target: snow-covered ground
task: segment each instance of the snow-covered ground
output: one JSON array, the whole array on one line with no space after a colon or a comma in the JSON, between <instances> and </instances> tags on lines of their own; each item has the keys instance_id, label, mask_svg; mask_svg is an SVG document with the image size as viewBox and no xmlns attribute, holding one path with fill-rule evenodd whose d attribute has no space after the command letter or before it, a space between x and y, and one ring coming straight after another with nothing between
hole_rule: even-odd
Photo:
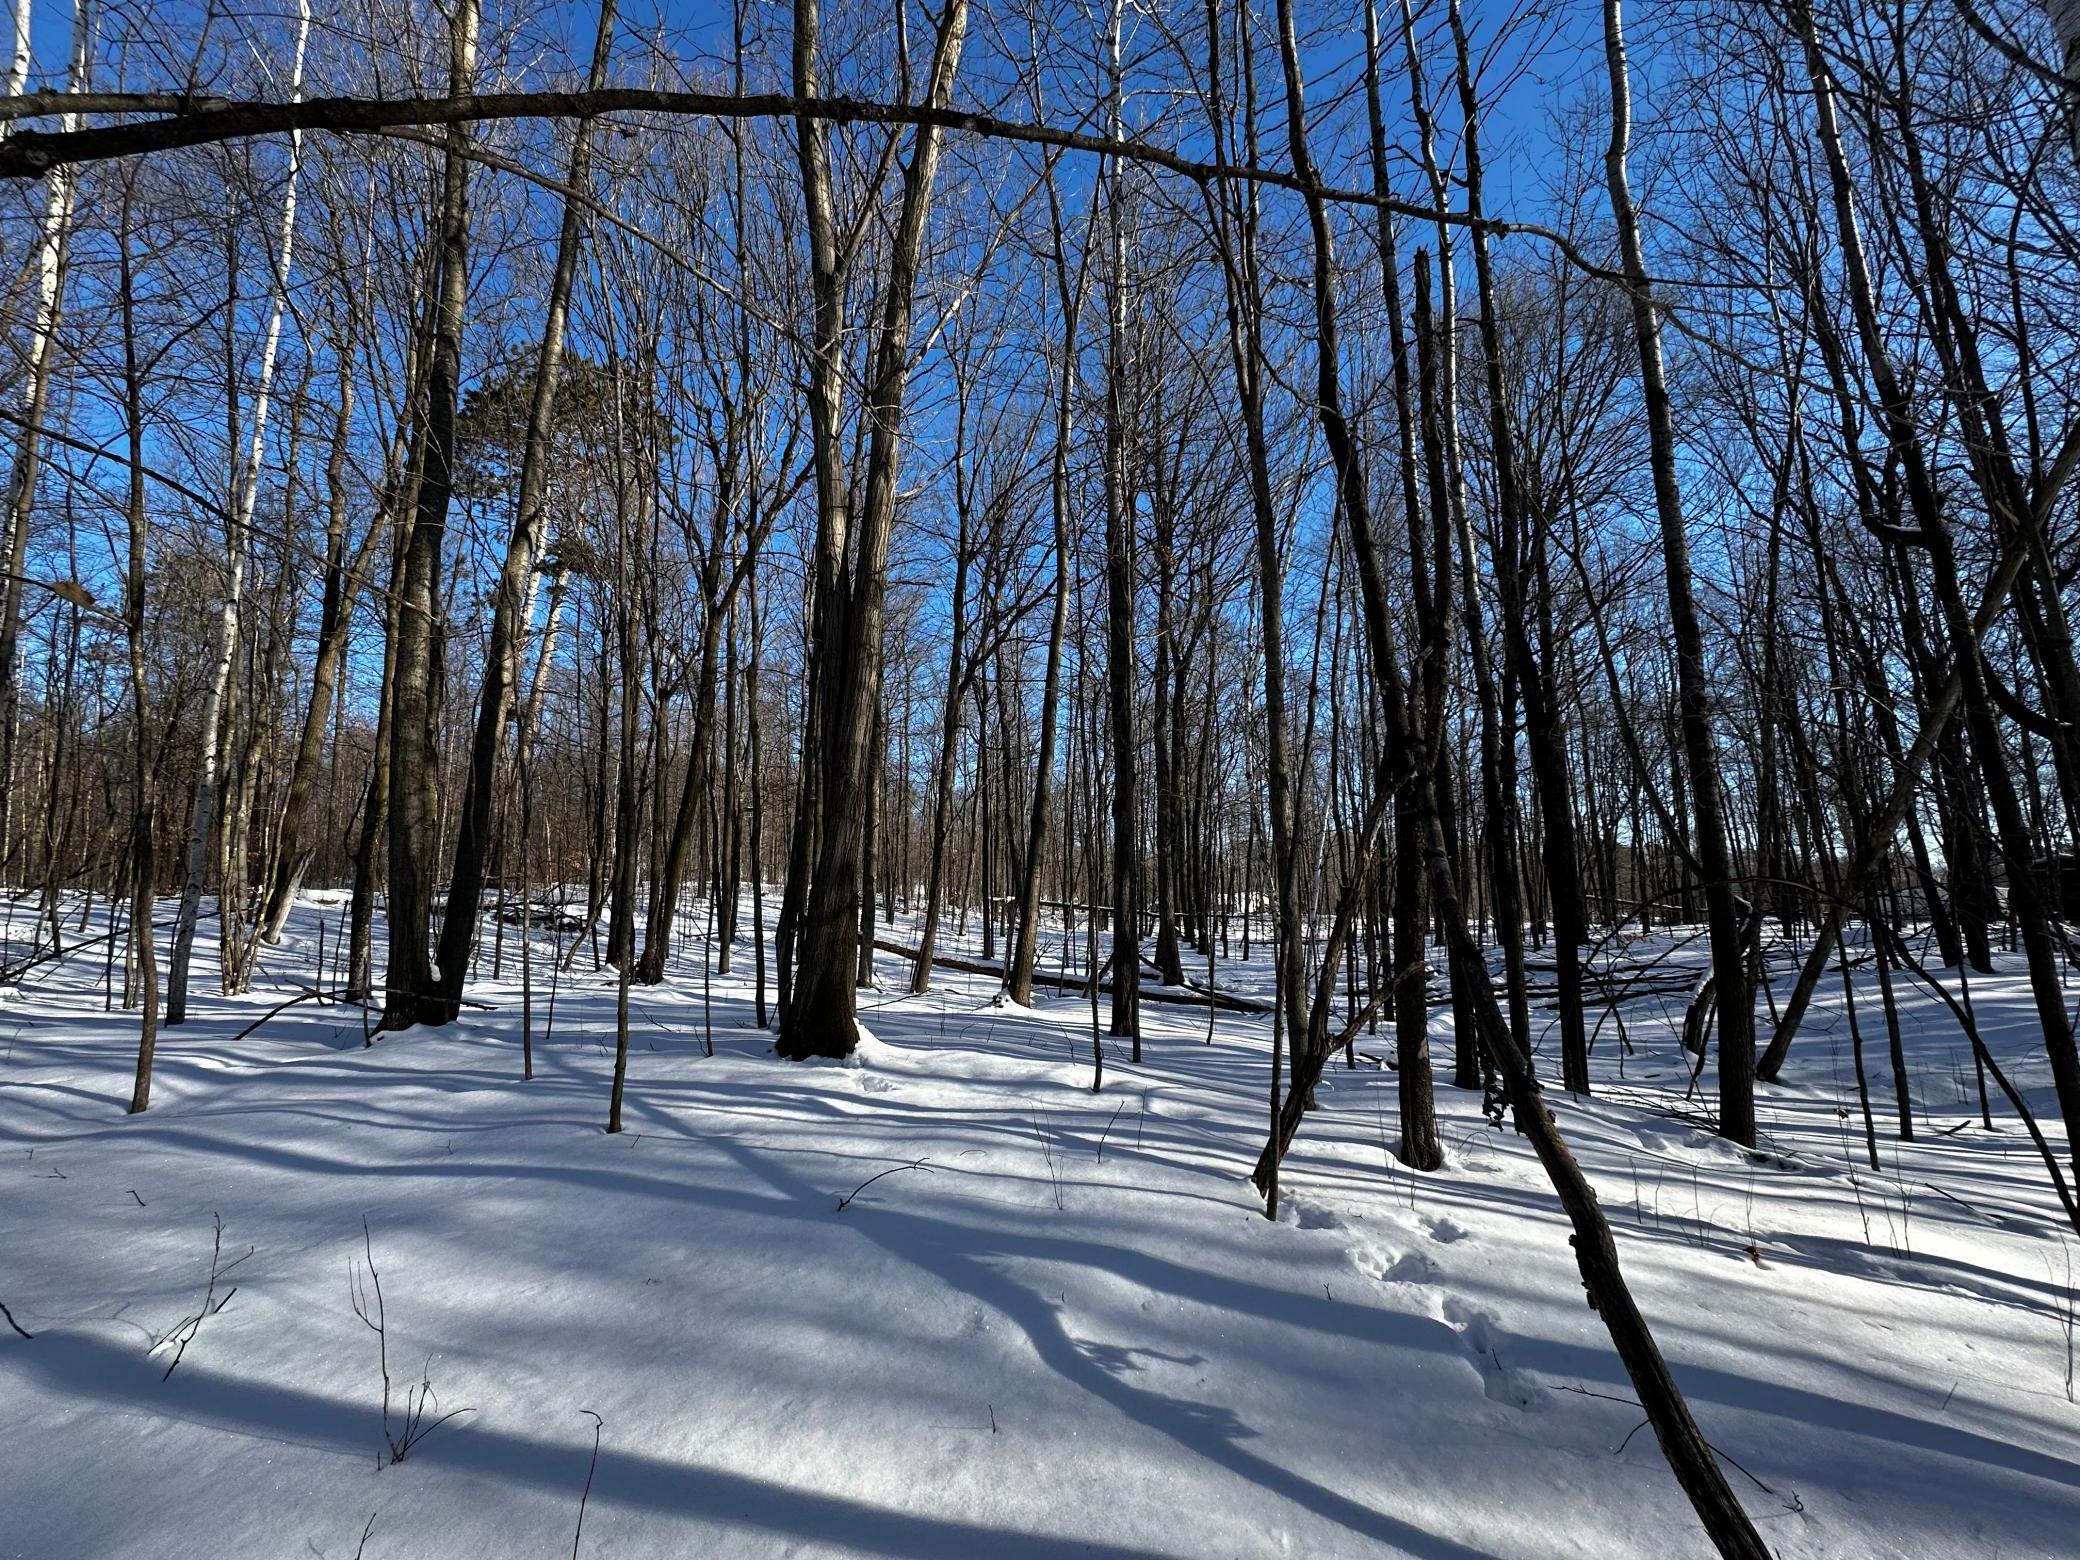
<instances>
[{"instance_id":1,"label":"snow-covered ground","mask_svg":"<svg viewBox=\"0 0 2080 1560\"><path fill-rule=\"evenodd\" d=\"M1287 1216L1271 1225L1245 1180L1267 1113L1268 1025L1150 1005L1142 1065L1115 1047L1092 1095L1088 1003L1048 997L1035 1012L993 1009L988 978L941 972L930 995L905 996L907 965L885 956L858 1065L788 1065L750 1023L749 952L712 989L713 1057L696 969L636 994L625 1134L602 1132L612 1063L613 982L581 956L543 1043L547 975L538 963L536 1078L521 1081L515 961L455 1027L364 1042L358 1011L304 1002L233 1038L308 980L324 905L304 904L247 997L200 996L190 1025L162 1036L152 1110L126 1118L135 1016L105 1010L101 948L37 969L0 1005L0 1297L33 1341L0 1327L0 1554L27 1557L314 1557L701 1556L1669 1556L1707 1553L1575 1275L1563 1220L1526 1146L1448 1084L1449 1034L1438 1044L1448 1170L1418 1178L1398 1166L1389 1035L1365 1037L1357 1071L1333 1070L1285 1172ZM1769 1153L1752 1161L1688 1124L1676 996L1627 1006L1628 1056L1604 1025L1594 1101L1554 1101L1615 1225L1628 1278L1766 1540L1783 1556L2070 1556L2080 1551L2080 1415L2072 1386L2076 1252L2036 1155L1996 1093L1994 1132L1980 1128L1969 1052L1943 1008L1906 995L1918 1141L1885 1135L1889 1077L1874 985L1858 987L1885 1169L1867 1169L1838 982L1833 979L1761 1116ZM1973 987L1997 1053L2056 1125L2019 969ZM380 1274L394 1436L422 1380L448 1418L389 1466L366 1253ZM199 1325L220 1216L218 1309ZM1221 983L1261 987L1263 972L1222 964Z\"/></svg>"}]
</instances>

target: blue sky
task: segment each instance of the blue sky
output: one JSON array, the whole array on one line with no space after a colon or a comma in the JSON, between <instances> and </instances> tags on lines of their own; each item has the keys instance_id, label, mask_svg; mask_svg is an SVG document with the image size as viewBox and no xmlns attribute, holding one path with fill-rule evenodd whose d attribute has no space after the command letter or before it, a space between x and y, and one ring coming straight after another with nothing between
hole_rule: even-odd
<instances>
[{"instance_id":1,"label":"blue sky","mask_svg":"<svg viewBox=\"0 0 2080 1560\"><path fill-rule=\"evenodd\" d=\"M1554 164L1552 126L1556 110L1582 100L1599 101L1603 95L1600 8L1593 0L1576 0L1519 29L1516 40L1491 60L1484 85L1492 92L1485 127L1491 207L1498 213L1533 218L1548 208ZM731 11L727 0L667 0L661 5L624 5L623 36L658 29L677 35L684 49L720 59L727 51ZM1362 56L1362 35L1354 25L1319 31L1310 44L1310 70L1317 84L1311 98L1318 103L1355 78ZM61 0L36 0L32 24L37 76L51 86L62 82L73 10ZM1466 15L1477 49L1491 39L1518 7L1495 0L1466 0ZM538 12L536 25L566 34L589 28L593 8L559 5ZM770 35L787 28L786 7L778 0L753 0L751 10ZM1651 51L1635 36L1635 70L1645 79L1651 77ZM1302 5L1302 28L1317 27L1331 8ZM1657 10L1651 7L1628 20L1636 35L1652 24ZM190 6L158 8L154 20L161 29ZM1651 84L1640 83L1642 120L1653 114ZM1385 4L1383 21L1392 39L1395 7ZM332 5L318 0L314 7L321 28ZM1007 13L980 0L981 16ZM1390 86L1390 104L1400 103L1398 78ZM293 14L290 5L275 0L284 19ZM1268 99L1274 96L1275 82L1260 82ZM1430 6L1440 27L1442 7L1432 0ZM1448 111L1441 119L1447 130L1456 116Z\"/></svg>"}]
</instances>

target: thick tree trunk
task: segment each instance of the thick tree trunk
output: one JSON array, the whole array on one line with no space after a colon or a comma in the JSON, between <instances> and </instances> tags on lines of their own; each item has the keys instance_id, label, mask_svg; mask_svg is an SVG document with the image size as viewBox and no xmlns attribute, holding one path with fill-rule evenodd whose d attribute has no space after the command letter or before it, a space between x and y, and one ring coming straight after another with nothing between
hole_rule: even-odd
<instances>
[{"instance_id":1,"label":"thick tree trunk","mask_svg":"<svg viewBox=\"0 0 2080 1560\"><path fill-rule=\"evenodd\" d=\"M421 1006L429 1022L450 1023L456 1014L477 931L478 909L495 831L494 806L503 792L506 731L519 682L526 607L534 600L531 585L547 529L546 493L561 357L582 232L581 200L590 186L593 133L589 120L575 126L561 221L525 435L512 530L497 581L450 878L449 894L437 952L438 981L434 995ZM595 91L604 84L614 34L617 0L601 0L587 86ZM462 143L450 140L451 156Z\"/></svg>"},{"instance_id":2,"label":"thick tree trunk","mask_svg":"<svg viewBox=\"0 0 2080 1560\"><path fill-rule=\"evenodd\" d=\"M809 225L816 321L811 357L811 394L818 507L812 727L817 743L816 780L794 983L778 1048L787 1057L848 1055L857 1044L856 999L858 908L865 788L870 778L874 710L879 697L886 567L894 514L915 289L942 140L936 126L917 128L882 288L870 386L862 412L870 431L856 536L848 536L848 508L838 470L841 278L831 208L830 176L821 123L805 112L799 138ZM927 105L943 109L950 99L966 33L968 0L947 0L938 26L927 96ZM806 100L819 97L817 0L795 0L795 93Z\"/></svg>"},{"instance_id":3,"label":"thick tree trunk","mask_svg":"<svg viewBox=\"0 0 2080 1560\"><path fill-rule=\"evenodd\" d=\"M452 1012L429 955L433 877L439 846L436 690L442 653L440 572L454 478L454 440L467 288L469 134L457 124L447 130L439 220L440 242L424 397L414 432L416 489L404 538L399 574L390 740L388 880L388 955L382 1028L398 1030L419 1022L445 1023ZM454 93L468 92L474 74L480 0L458 0L451 26L449 84ZM450 908L465 918L474 919L473 903Z\"/></svg>"}]
</instances>

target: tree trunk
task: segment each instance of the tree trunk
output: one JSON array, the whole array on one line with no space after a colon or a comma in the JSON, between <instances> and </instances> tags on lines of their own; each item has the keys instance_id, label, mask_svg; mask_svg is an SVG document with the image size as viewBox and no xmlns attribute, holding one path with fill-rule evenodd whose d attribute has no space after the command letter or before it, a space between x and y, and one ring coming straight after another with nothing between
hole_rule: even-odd
<instances>
[{"instance_id":1,"label":"tree trunk","mask_svg":"<svg viewBox=\"0 0 2080 1560\"><path fill-rule=\"evenodd\" d=\"M818 508L812 710L817 766L797 968L778 1049L788 1057L849 1055L857 1043L855 993L864 789L870 778L873 714L879 695L886 566L894 513L915 288L942 140L936 126L917 128L884 278L870 386L862 412L871 433L856 536L848 536L847 501L838 477L837 420L841 394L840 321L842 289L831 210L830 176L822 123L805 111L798 133L809 223L816 321L811 356L811 405ZM942 110L950 99L966 32L968 0L946 0L937 32L926 103ZM818 0L795 0L795 94L806 100L821 95L816 61Z\"/></svg>"},{"instance_id":2,"label":"tree trunk","mask_svg":"<svg viewBox=\"0 0 2080 1560\"><path fill-rule=\"evenodd\" d=\"M440 241L424 399L414 431L416 486L399 569L390 754L388 949L382 1028L398 1030L419 1022L445 1023L452 1012L429 955L434 868L439 848L436 684L442 652L440 580L449 504L454 484L454 439L467 287L469 131L458 123L446 131L439 224ZM480 0L458 0L450 29L449 86L453 93L466 93L474 76ZM450 907L466 919L474 919L474 902ZM457 979L466 969L466 957L453 974Z\"/></svg>"},{"instance_id":3,"label":"tree trunk","mask_svg":"<svg viewBox=\"0 0 2080 1560\"><path fill-rule=\"evenodd\" d=\"M236 466L236 439L232 443L235 474L226 518L227 580L217 627L211 675L198 723L201 747L193 793L183 884L169 962L165 1022L170 1027L185 1022L193 942L208 863L212 826L217 808L220 758L219 741L241 628L244 575L265 444L265 432L287 298L294 239L302 133L292 132L273 276L270 285L270 313L254 396L251 437L242 468ZM299 98L310 19L306 6L299 31L291 83L291 100ZM219 879L219 914L223 932L229 930L228 898L244 886ZM227 377L226 393L233 403L232 432L236 433L236 384ZM226 336L235 325L235 296L227 311Z\"/></svg>"},{"instance_id":4,"label":"tree trunk","mask_svg":"<svg viewBox=\"0 0 2080 1560\"><path fill-rule=\"evenodd\" d=\"M580 203L590 185L593 136L590 120L575 126L558 239L525 435L513 524L496 586L447 901L437 953L438 981L421 1014L428 1022L450 1023L457 1013L477 930L477 911L495 831L494 804L502 792L506 730L519 681L526 606L533 601L531 586L549 519L545 505L558 383L570 298L581 248L582 222ZM587 87L597 91L604 83L613 41L617 0L601 0ZM456 189L454 221L460 229L462 192ZM459 270L461 231L450 240ZM455 328L459 358L460 297ZM450 137L450 153L467 144Z\"/></svg>"},{"instance_id":5,"label":"tree trunk","mask_svg":"<svg viewBox=\"0 0 2080 1560\"><path fill-rule=\"evenodd\" d=\"M1755 1142L1753 1016L1742 905L1734 891L1712 727L1703 637L1693 597L1691 565L1679 483L1677 441L1663 369L1657 311L1644 261L1627 170L1630 129L1630 88L1619 0L1604 0L1605 45L1612 106L1612 132L1606 159L1606 175L1633 315L1677 671L1681 732L1687 768L1697 857L1703 873L1713 974L1719 1017L1719 1131L1727 1139L1752 1149Z\"/></svg>"}]
</instances>

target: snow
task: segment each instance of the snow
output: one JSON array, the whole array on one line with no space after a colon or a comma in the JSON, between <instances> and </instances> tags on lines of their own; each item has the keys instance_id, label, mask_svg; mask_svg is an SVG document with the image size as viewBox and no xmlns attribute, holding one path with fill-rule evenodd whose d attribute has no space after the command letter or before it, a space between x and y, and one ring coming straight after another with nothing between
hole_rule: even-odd
<instances>
[{"instance_id":1,"label":"snow","mask_svg":"<svg viewBox=\"0 0 2080 1560\"><path fill-rule=\"evenodd\" d=\"M1147 1006L1143 1065L1109 1044L1103 1093L1090 1093L1090 1004L1043 990L1032 1010L994 1005L990 979L942 971L922 997L884 956L856 1066L795 1067L750 1023L749 953L711 988L715 1055L705 1057L698 939L665 987L636 990L625 1134L602 1132L613 1053L611 971L566 976L545 1045L546 957L536 959L536 1079L520 1080L517 959L454 1028L364 1041L357 1010L305 1002L232 1039L308 979L324 904L309 900L246 997L198 996L192 1023L162 1036L152 1109L126 1118L135 1016L105 1010L101 948L31 972L0 1006L0 1295L33 1342L0 1328L0 1554L25 1557L350 1556L631 1556L1676 1556L1708 1553L1574 1272L1564 1220L1525 1145L1439 1076L1447 1170L1416 1177L1397 1163L1389 1035L1363 1037L1359 1069L1333 1068L1284 1172L1284 1210L1273 1225L1246 1182L1268 1110L1268 1024L1196 1009ZM2072 1398L2074 1248L2040 1161L1996 1093L1995 1132L1980 1128L1968 1048L1932 997L1904 995L1918 1141L1889 1137L1889 1074L1874 981L1858 985L1884 1170L1867 1168L1838 979L1829 979L1781 1083L1761 1091L1765 1154L1751 1158L1696 1128L1675 1010L1643 997L1597 1041L1595 1100L1553 1100L1614 1224L1629 1280L1742 1499L1781 1556L2066 1556L2080 1527L2080 1412ZM394 1405L424 1377L451 1418L387 1466L376 1336L352 1309L365 1222L382 1289ZM1991 1045L2062 1145L2018 959L1972 987ZM203 1320L170 1378L158 1341L202 1306L217 1215L230 1302ZM1223 958L1221 985L1263 992L1265 970ZM1626 956L1702 957L1657 940Z\"/></svg>"}]
</instances>

